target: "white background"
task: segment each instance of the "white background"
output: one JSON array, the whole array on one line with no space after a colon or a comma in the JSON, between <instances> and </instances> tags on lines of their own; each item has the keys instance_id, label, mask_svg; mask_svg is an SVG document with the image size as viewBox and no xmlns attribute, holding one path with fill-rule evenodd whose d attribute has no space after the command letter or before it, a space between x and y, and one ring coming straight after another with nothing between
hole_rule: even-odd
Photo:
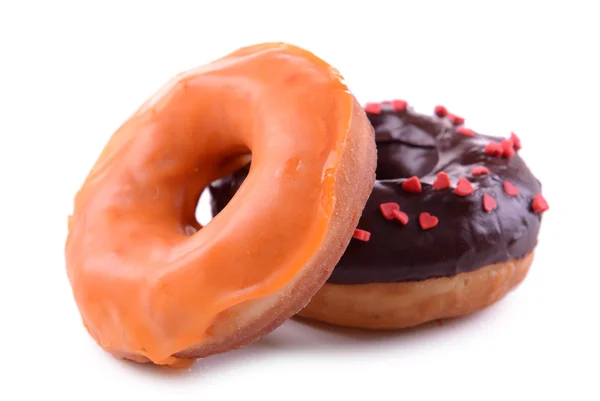
<instances>
[{"instance_id":1,"label":"white background","mask_svg":"<svg viewBox=\"0 0 600 401\"><path fill-rule=\"evenodd\" d=\"M239 1L152 2L102 1L0 1L0 348L0 400L58 397L66 399L202 399L430 399L543 399L550 394L573 400L599 399L598 290L600 275L598 248L600 161L600 80L598 12L584 2L453 2L309 1ZM361 103L399 97L427 113L438 102L466 118L467 126L489 134L506 135L513 129L525 145L521 153L543 184L543 192L551 207L544 218L536 260L526 282L499 304L470 317L399 333L377 334L329 329L291 321L247 349L198 361L190 371L175 372L115 360L95 345L83 328L65 275L63 248L73 197L110 135L149 96L176 73L217 58L241 46L266 41L287 41L307 48L338 68Z\"/></svg>"}]
</instances>

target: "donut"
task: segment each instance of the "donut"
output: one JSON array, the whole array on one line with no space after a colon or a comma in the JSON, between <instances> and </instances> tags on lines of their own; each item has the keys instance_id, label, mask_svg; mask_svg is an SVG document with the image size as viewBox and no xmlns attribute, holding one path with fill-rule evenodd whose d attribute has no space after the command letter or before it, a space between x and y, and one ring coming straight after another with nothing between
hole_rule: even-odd
<instances>
[{"instance_id":1,"label":"donut","mask_svg":"<svg viewBox=\"0 0 600 401\"><path fill-rule=\"evenodd\" d=\"M186 366L194 359L244 346L272 330L303 308L329 276L351 239L375 180L376 152L373 129L364 111L344 83L338 71L306 50L284 43L268 43L240 49L202 67L178 75L137 110L113 135L75 197L65 249L67 275L85 328L99 345L118 358L178 367ZM201 228L194 213L200 196L209 183L235 171L248 162L249 154L254 162L242 189L220 215Z\"/></svg>"},{"instance_id":2,"label":"donut","mask_svg":"<svg viewBox=\"0 0 600 401\"><path fill-rule=\"evenodd\" d=\"M539 232L542 214L549 206L541 194L541 185L518 154L522 141L513 133L507 138L484 135L464 125L464 119L448 112L446 108L438 105L431 116L418 113L402 99L388 102L366 104L365 109L375 130L378 156L375 185L363 213L353 239L325 285L301 312L300 316L337 325L373 329L396 329L414 326L430 321L470 314L499 300L525 278L531 263ZM217 217L244 180L248 170L247 166L210 185L212 213Z\"/></svg>"}]
</instances>

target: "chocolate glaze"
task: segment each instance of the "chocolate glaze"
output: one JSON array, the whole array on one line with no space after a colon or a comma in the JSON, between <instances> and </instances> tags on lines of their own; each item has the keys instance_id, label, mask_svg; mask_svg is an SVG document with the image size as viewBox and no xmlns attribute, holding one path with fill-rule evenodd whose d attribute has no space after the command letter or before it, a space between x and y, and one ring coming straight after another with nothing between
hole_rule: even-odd
<instances>
[{"instance_id":1,"label":"chocolate glaze","mask_svg":"<svg viewBox=\"0 0 600 401\"><path fill-rule=\"evenodd\" d=\"M329 279L330 283L351 284L411 281L455 275L459 273L472 271L490 264L522 257L536 247L541 217L531 211L531 199L541 192L541 186L518 154L511 158L488 156L483 149L490 140L499 142L502 138L487 136L476 133L472 138L457 133L456 128L448 119L421 115L408 108L397 112L385 103L380 114L367 114L375 129L378 152L377 181L357 227L372 233L368 243L353 239ZM213 216L223 209L242 183L249 171L247 166L235 173L211 184L210 188ZM407 225L383 217L378 205L395 201L409 217ZM476 192L466 197L457 196L453 191L460 177L468 178ZM420 227L418 217L420 212L427 212L439 218L439 225L426 231ZM434 191L431 185L441 170L450 176L452 188ZM413 175L420 177L422 193L411 193L402 189L401 183ZM482 193L490 194L497 202L497 208L488 214L482 207ZM513 198L504 193L502 184L507 179L519 189L519 195ZM472 176L471 168L482 165L489 169L489 175Z\"/></svg>"}]
</instances>

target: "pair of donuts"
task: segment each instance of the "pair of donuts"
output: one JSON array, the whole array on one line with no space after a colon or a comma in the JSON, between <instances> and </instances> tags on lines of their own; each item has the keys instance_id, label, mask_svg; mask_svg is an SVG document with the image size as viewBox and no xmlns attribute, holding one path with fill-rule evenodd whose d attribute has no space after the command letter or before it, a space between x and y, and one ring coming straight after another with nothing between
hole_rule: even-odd
<instances>
[{"instance_id":1,"label":"pair of donuts","mask_svg":"<svg viewBox=\"0 0 600 401\"><path fill-rule=\"evenodd\" d=\"M418 324L434 318L464 314L493 302L522 280L530 264L542 210L547 207L536 181L518 155L518 138L509 139L513 152L509 152L507 142L457 129L458 118L450 114L428 117L416 114L401 101L360 106L336 69L306 50L285 43L268 43L243 48L204 66L178 75L140 107L112 136L76 196L65 251L67 273L84 326L98 345L119 358L177 367L187 366L195 359L245 346L297 315L341 325L371 328L396 328ZM207 186L212 193L214 218L203 228L194 217L199 197ZM447 173L447 188L436 188L437 171ZM499 193L504 184L518 194Z\"/></svg>"}]
</instances>

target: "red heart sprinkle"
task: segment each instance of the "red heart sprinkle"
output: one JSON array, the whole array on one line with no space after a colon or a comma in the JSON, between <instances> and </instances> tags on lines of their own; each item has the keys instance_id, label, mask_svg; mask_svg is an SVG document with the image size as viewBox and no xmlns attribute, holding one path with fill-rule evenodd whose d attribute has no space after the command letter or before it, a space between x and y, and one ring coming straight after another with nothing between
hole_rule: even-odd
<instances>
[{"instance_id":1,"label":"red heart sprinkle","mask_svg":"<svg viewBox=\"0 0 600 401\"><path fill-rule=\"evenodd\" d=\"M521 142L518 136L513 132L511 132L510 140L512 141L514 149L519 150L521 149Z\"/></svg>"},{"instance_id":2,"label":"red heart sprinkle","mask_svg":"<svg viewBox=\"0 0 600 401\"><path fill-rule=\"evenodd\" d=\"M509 158L513 157L515 154L515 152L512 141L509 139L505 139L501 141L500 145L502 149L503 153L502 154L504 157Z\"/></svg>"},{"instance_id":3,"label":"red heart sprinkle","mask_svg":"<svg viewBox=\"0 0 600 401\"><path fill-rule=\"evenodd\" d=\"M490 212L493 210L497 207L497 203L495 199L491 196L487 194L483 194L483 208L486 212Z\"/></svg>"},{"instance_id":4,"label":"red heart sprinkle","mask_svg":"<svg viewBox=\"0 0 600 401\"><path fill-rule=\"evenodd\" d=\"M438 221L439 221L437 217L433 216L426 212L422 212L419 216L419 221L420 225L423 230L427 230L433 228L438 225Z\"/></svg>"},{"instance_id":5,"label":"red heart sprinkle","mask_svg":"<svg viewBox=\"0 0 600 401\"><path fill-rule=\"evenodd\" d=\"M421 184L418 178L419 177L413 176L402 183L402 188L407 191L417 193L421 192Z\"/></svg>"},{"instance_id":6,"label":"red heart sprinkle","mask_svg":"<svg viewBox=\"0 0 600 401\"><path fill-rule=\"evenodd\" d=\"M395 217L394 212L400 210L400 208L398 204L394 202L390 202L388 203L384 203L380 204L380 210L383 216L388 220L393 220Z\"/></svg>"},{"instance_id":7,"label":"red heart sprinkle","mask_svg":"<svg viewBox=\"0 0 600 401\"><path fill-rule=\"evenodd\" d=\"M395 210L393 213L395 218L399 221L404 225L405 225L408 223L409 219L407 214L398 210Z\"/></svg>"},{"instance_id":8,"label":"red heart sprinkle","mask_svg":"<svg viewBox=\"0 0 600 401\"><path fill-rule=\"evenodd\" d=\"M455 125L459 125L463 124L465 120L464 118L451 113L448 113L448 119Z\"/></svg>"},{"instance_id":9,"label":"red heart sprinkle","mask_svg":"<svg viewBox=\"0 0 600 401\"><path fill-rule=\"evenodd\" d=\"M381 104L377 103L367 103L364 108L366 113L375 114L380 114L381 112Z\"/></svg>"},{"instance_id":10,"label":"red heart sprinkle","mask_svg":"<svg viewBox=\"0 0 600 401\"><path fill-rule=\"evenodd\" d=\"M407 102L403 100L394 100L393 99L392 104L394 111L398 112L403 111L407 108Z\"/></svg>"},{"instance_id":11,"label":"red heart sprinkle","mask_svg":"<svg viewBox=\"0 0 600 401\"><path fill-rule=\"evenodd\" d=\"M467 196L473 193L474 191L472 184L465 178L463 177L464 178L460 178L458 182L456 187L455 192L458 196Z\"/></svg>"},{"instance_id":12,"label":"red heart sprinkle","mask_svg":"<svg viewBox=\"0 0 600 401\"><path fill-rule=\"evenodd\" d=\"M503 152L502 146L499 143L491 141L492 142L487 143L484 150L486 154L487 154L491 156L495 156L499 157L502 156Z\"/></svg>"},{"instance_id":13,"label":"red heart sprinkle","mask_svg":"<svg viewBox=\"0 0 600 401\"><path fill-rule=\"evenodd\" d=\"M440 105L436 105L434 109L435 114L439 117L445 117L448 113L447 109L444 106Z\"/></svg>"},{"instance_id":14,"label":"red heart sprinkle","mask_svg":"<svg viewBox=\"0 0 600 401\"><path fill-rule=\"evenodd\" d=\"M504 181L503 186L504 191L507 195L512 196L516 196L520 193L519 192L518 188L508 181Z\"/></svg>"},{"instance_id":15,"label":"red heart sprinkle","mask_svg":"<svg viewBox=\"0 0 600 401\"><path fill-rule=\"evenodd\" d=\"M533 198L531 206L533 211L536 213L540 214L548 210L549 206L547 202L541 194L538 194Z\"/></svg>"},{"instance_id":16,"label":"red heart sprinkle","mask_svg":"<svg viewBox=\"0 0 600 401\"><path fill-rule=\"evenodd\" d=\"M363 230L359 229L355 229L354 231L353 238L364 242L368 242L370 238L371 234L370 232Z\"/></svg>"},{"instance_id":17,"label":"red heart sprinkle","mask_svg":"<svg viewBox=\"0 0 600 401\"><path fill-rule=\"evenodd\" d=\"M433 189L435 190L439 190L449 188L451 185L450 179L447 173L443 172L439 172L436 179L432 185Z\"/></svg>"},{"instance_id":18,"label":"red heart sprinkle","mask_svg":"<svg viewBox=\"0 0 600 401\"><path fill-rule=\"evenodd\" d=\"M464 127L458 127L456 130L457 133L465 136L472 137L474 136L474 131L468 128Z\"/></svg>"},{"instance_id":19,"label":"red heart sprinkle","mask_svg":"<svg viewBox=\"0 0 600 401\"><path fill-rule=\"evenodd\" d=\"M489 173L489 172L488 168L481 166L477 166L472 169L472 174L476 176L480 175L484 175Z\"/></svg>"}]
</instances>

